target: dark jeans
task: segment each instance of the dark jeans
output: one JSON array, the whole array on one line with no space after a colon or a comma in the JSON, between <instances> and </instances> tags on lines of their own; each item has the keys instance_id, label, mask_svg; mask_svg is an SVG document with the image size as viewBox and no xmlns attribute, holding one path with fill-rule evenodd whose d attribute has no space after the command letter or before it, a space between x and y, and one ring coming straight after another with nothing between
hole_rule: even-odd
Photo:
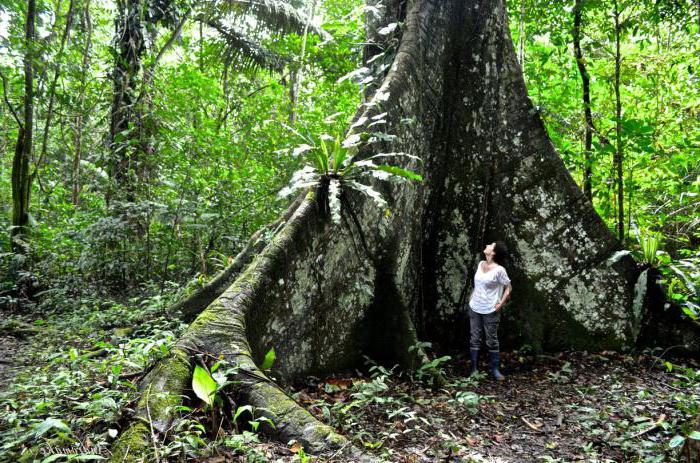
<instances>
[{"instance_id":1,"label":"dark jeans","mask_svg":"<svg viewBox=\"0 0 700 463\"><path fill-rule=\"evenodd\" d=\"M499 343L497 335L498 327L500 319L500 310L489 314L481 314L474 312L470 307L469 311L470 315L470 349L475 350L479 350L485 333L485 339L486 345L489 351L495 352L499 352Z\"/></svg>"}]
</instances>

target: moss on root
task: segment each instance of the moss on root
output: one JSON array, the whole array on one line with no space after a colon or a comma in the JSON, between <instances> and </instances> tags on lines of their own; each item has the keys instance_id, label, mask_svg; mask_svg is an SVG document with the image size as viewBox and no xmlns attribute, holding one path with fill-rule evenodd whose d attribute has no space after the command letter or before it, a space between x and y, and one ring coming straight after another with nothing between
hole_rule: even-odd
<instances>
[{"instance_id":1,"label":"moss on root","mask_svg":"<svg viewBox=\"0 0 700 463\"><path fill-rule=\"evenodd\" d=\"M136 409L135 418L112 446L112 455L110 462L135 462L150 461L146 458L152 446L151 426L157 432L167 432L176 416L175 407L181 403L183 394L191 378L191 367L189 355L183 349L177 348L172 349L169 356L161 360L149 374L145 377L141 386L142 395Z\"/></svg>"},{"instance_id":2,"label":"moss on root","mask_svg":"<svg viewBox=\"0 0 700 463\"><path fill-rule=\"evenodd\" d=\"M336 452L356 450L348 439L336 432L334 428L322 423L274 384L265 382L259 382L249 386L248 397L250 402L260 411L262 415L270 419L274 424L274 428L267 426L264 430L282 441L294 439L300 442L310 452L316 454L326 454Z\"/></svg>"},{"instance_id":3,"label":"moss on root","mask_svg":"<svg viewBox=\"0 0 700 463\"><path fill-rule=\"evenodd\" d=\"M141 387L142 396L137 409L137 413L140 418L149 421L157 431L164 432L169 428L175 415L174 407L181 404L183 392L187 387L191 378L191 367L189 355L183 350L177 347L172 349L170 355L158 363L148 375Z\"/></svg>"},{"instance_id":4,"label":"moss on root","mask_svg":"<svg viewBox=\"0 0 700 463\"><path fill-rule=\"evenodd\" d=\"M151 441L151 435L147 424L139 420L134 420L112 447L112 454L109 460L110 463L140 463L150 461Z\"/></svg>"}]
</instances>

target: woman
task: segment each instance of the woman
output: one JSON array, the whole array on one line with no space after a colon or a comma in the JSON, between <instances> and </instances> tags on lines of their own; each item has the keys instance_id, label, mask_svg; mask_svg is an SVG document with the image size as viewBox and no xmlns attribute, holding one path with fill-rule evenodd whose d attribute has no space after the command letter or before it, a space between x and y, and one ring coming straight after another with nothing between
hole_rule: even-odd
<instances>
[{"instance_id":1,"label":"woman","mask_svg":"<svg viewBox=\"0 0 700 463\"><path fill-rule=\"evenodd\" d=\"M491 374L498 380L503 380L505 376L499 371L500 363L499 343L497 333L501 309L511 293L511 283L506 271L501 265L508 255L508 250L503 242L497 241L486 246L483 252L486 260L480 261L474 277L474 287L469 301L470 311L470 330L471 334L470 345L471 374L477 371L478 356L484 334L489 353Z\"/></svg>"}]
</instances>

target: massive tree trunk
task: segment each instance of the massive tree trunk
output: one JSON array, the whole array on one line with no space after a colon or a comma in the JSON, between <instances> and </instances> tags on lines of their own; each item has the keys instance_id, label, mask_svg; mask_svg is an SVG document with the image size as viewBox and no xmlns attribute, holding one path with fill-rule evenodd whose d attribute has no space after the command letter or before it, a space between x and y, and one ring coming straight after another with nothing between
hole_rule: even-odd
<instances>
[{"instance_id":1,"label":"massive tree trunk","mask_svg":"<svg viewBox=\"0 0 700 463\"><path fill-rule=\"evenodd\" d=\"M195 355L211 358L222 356L239 371L231 378L240 382L236 392L242 401L261 408L277 425L265 429L283 439L295 438L316 453L341 447L353 452L347 441L301 408L255 366L272 346L278 355L272 374L284 383L309 374L324 375L358 366L362 354L413 369L424 353L407 349L419 339L435 341L443 349L466 348L467 316L465 300L482 245L496 239L505 240L514 256L507 268L514 286L512 301L504 310L501 334L510 345L530 344L536 348L616 348L636 342L642 311L633 309L634 286L637 276L636 265L612 235L564 167L526 93L521 71L515 55L502 0L392 0L383 2L383 17L368 22L368 58L381 51L394 56L378 90L367 93L368 103L359 109L353 132L376 132L376 119L386 120L385 131L397 137L362 147L361 156L400 151L421 157L423 165L411 161L402 167L423 170L424 183L374 183L389 201L390 214L350 189L343 192L343 225L333 225L326 213L327 185L321 184L294 202L269 242L249 262L228 273L234 283L205 297L211 303L196 319L167 358L160 362L141 383L143 394L135 419L114 448L114 461L139 457L151 447L152 432L166 432L176 417L171 408L190 387ZM377 32L391 22L402 22L391 37ZM390 48L398 37L398 48Z\"/></svg>"}]
</instances>

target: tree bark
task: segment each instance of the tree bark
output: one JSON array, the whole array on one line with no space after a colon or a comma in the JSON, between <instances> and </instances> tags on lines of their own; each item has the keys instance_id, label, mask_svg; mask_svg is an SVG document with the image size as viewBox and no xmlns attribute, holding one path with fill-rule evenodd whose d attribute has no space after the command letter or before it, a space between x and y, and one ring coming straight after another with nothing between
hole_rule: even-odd
<instances>
[{"instance_id":1,"label":"tree bark","mask_svg":"<svg viewBox=\"0 0 700 463\"><path fill-rule=\"evenodd\" d=\"M700 461L700 439L695 439L689 436L684 443L681 453L683 460L688 463L692 463ZM700 433L700 413L696 419L693 430Z\"/></svg>"},{"instance_id":2,"label":"tree bark","mask_svg":"<svg viewBox=\"0 0 700 463\"><path fill-rule=\"evenodd\" d=\"M173 350L140 385L144 394L133 421L114 449L113 461L132 458L125 450L151 448L150 424L163 433L176 418L171 408L189 388L194 356L222 357L239 371L234 375L239 401L259 407L277 426L263 429L284 440L295 438L313 452L323 453L353 446L288 398L257 366L272 346L278 355L272 374L284 384L309 374L321 376L359 366L363 354L411 370L426 360L423 351L407 349L420 339L432 341L441 349L464 349L468 325L463 293L468 293L482 246L498 238L506 242L514 255L506 267L513 283L512 303L504 308L501 331L505 346L528 343L537 349L552 348L608 349L635 343L643 310L633 310L634 287L638 274L634 261L607 228L564 167L530 101L512 43L502 0L384 0L381 18L368 24L366 59L383 50L395 57L378 90L367 93L367 102L358 111L352 131L382 140L362 146L358 158L386 152L405 152L421 157L422 165L410 157L401 167L423 170L424 183L372 181L388 201L390 211L380 210L357 191L346 189L342 194L344 225L334 225L326 214L327 183L306 192L269 241L195 320ZM376 33L393 21L404 24L393 36ZM377 119L394 138L376 135ZM389 47L399 37L398 49Z\"/></svg>"},{"instance_id":3,"label":"tree bark","mask_svg":"<svg viewBox=\"0 0 700 463\"><path fill-rule=\"evenodd\" d=\"M621 32L620 13L618 1L615 0L614 4L615 38L615 71L614 86L616 106L616 147L614 159L615 176L617 207L617 234L620 242L624 242L624 187L623 166L622 127L622 122L621 115L622 109L620 92L621 64L620 38Z\"/></svg>"},{"instance_id":4,"label":"tree bark","mask_svg":"<svg viewBox=\"0 0 700 463\"><path fill-rule=\"evenodd\" d=\"M584 0L576 0L573 11L574 17L573 38L575 57L577 65L582 82L582 96L584 108L585 129L584 142L584 160L583 191L588 200L592 200L592 161L591 157L592 141L592 135L594 130L594 125L591 108L590 89L590 78L585 63L580 43L582 30L582 20L584 4Z\"/></svg>"},{"instance_id":5,"label":"tree bark","mask_svg":"<svg viewBox=\"0 0 700 463\"><path fill-rule=\"evenodd\" d=\"M12 217L12 237L13 247L16 252L26 252L26 247L23 243L24 237L28 231L31 190L33 177L30 171L30 166L33 149L34 95L34 85L33 62L35 54L35 27L36 7L35 0L28 0L25 28L24 81L25 87L23 103L23 123L19 126L18 137L16 144L11 176L13 204Z\"/></svg>"}]
</instances>

